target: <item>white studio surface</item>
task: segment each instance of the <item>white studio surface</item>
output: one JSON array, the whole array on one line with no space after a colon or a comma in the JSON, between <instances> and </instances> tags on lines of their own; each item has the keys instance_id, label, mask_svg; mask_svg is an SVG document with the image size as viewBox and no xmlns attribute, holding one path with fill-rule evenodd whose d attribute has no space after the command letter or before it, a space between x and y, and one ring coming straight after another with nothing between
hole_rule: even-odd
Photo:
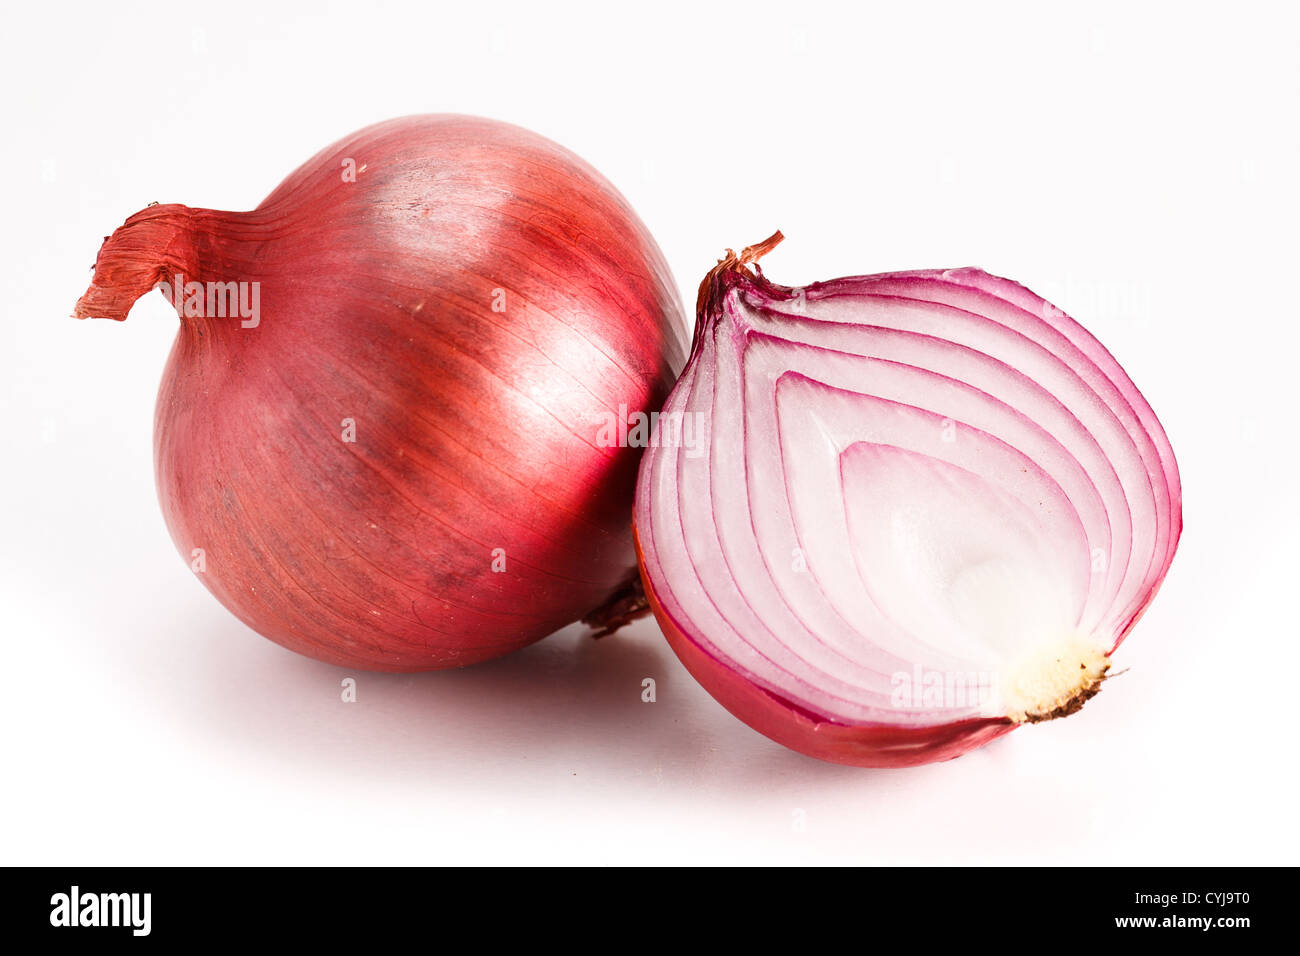
<instances>
[{"instance_id":1,"label":"white studio surface","mask_svg":"<svg viewBox=\"0 0 1300 956\"><path fill-rule=\"evenodd\" d=\"M0 864L778 863L1279 864L1297 861L1294 679L1300 660L1295 608L1297 307L1293 290L1300 216L1300 16L1283 3L1217 8L1099 2L1059 13L1034 4L667 4L643 9L604 4L229 4L205 15L162 3L31 5L8 12L1 168L7 188L2 260L0 622L6 668L0 704ZM126 323L69 319L102 237L151 200L245 210L327 142L380 119L416 112L472 112L524 125L575 150L621 188L664 249L686 302L722 251L785 232L764 269L787 285L884 270L974 265L1020 280L1076 317L1116 355L1162 419L1182 468L1185 527L1179 554L1155 603L1115 658L1125 672L1074 718L1026 728L950 764L877 772L819 763L771 743L717 706L682 668L650 619L599 643L572 628L507 659L458 672L398 676L353 673L298 657L253 634L207 594L172 547L155 500L151 456L153 399L177 319L159 295L140 300ZM357 678L357 703L340 702L340 681ZM657 681L656 702L641 702L643 678Z\"/></svg>"}]
</instances>

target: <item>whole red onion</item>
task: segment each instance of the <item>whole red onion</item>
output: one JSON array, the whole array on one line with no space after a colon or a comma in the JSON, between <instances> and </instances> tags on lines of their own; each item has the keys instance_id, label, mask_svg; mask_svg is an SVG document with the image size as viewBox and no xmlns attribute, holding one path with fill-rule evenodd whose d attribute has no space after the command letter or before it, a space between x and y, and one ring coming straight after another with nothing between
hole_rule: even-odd
<instances>
[{"instance_id":1,"label":"whole red onion","mask_svg":"<svg viewBox=\"0 0 1300 956\"><path fill-rule=\"evenodd\" d=\"M1101 687L1113 653L1149 604L1173 560L1182 525L1179 475L1172 449L1151 407L1108 351L1075 321L1022 286L975 269L937 270L845 278L798 288L780 287L749 267L781 239L780 235L723 260L701 284L693 356L659 416L660 430L642 462L635 517L645 591L675 652L701 684L739 718L782 744L825 760L867 766L904 766L955 757L1020 725L1072 714Z\"/></svg>"},{"instance_id":2,"label":"whole red onion","mask_svg":"<svg viewBox=\"0 0 1300 956\"><path fill-rule=\"evenodd\" d=\"M364 129L315 155L249 213L154 205L135 215L106 240L75 316L123 319L134 300L157 286L168 293L182 320L160 387L155 424L156 478L164 515L178 549L220 601L256 631L296 651L330 662L385 671L460 666L507 653L584 616L611 626L634 611L635 561L629 517L639 450L606 440L610 416L658 408L686 359L680 302L662 255L626 200L590 166L560 146L523 129L484 119L444 115L402 118Z\"/></svg>"}]
</instances>

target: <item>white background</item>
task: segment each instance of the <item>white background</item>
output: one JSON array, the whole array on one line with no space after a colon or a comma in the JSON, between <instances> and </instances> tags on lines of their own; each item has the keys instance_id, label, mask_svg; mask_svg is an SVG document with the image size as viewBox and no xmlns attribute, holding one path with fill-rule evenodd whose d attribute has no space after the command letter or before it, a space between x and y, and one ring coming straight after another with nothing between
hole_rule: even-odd
<instances>
[{"instance_id":1,"label":"white background","mask_svg":"<svg viewBox=\"0 0 1300 956\"><path fill-rule=\"evenodd\" d=\"M1297 863L1296 399L1300 46L1294 5L1057 5L852 3L394 4L367 1L272 12L272 4L228 2L201 16L173 3L25 4L8 9L3 79L3 325L0 329L0 626L4 651L0 862L45 864L466 862ZM297 657L248 631L212 599L173 550L153 495L151 405L177 320L160 296L141 301L125 324L68 319L103 236L150 201L249 209L308 155L352 130L397 114L471 112L520 123L573 148L620 186L658 239L687 298L721 252L783 230L788 240L764 265L786 285L889 269L975 265L1021 280L1079 318L1117 355L1162 418L1182 466L1187 530L1163 592L1116 658L1128 670L1075 718L1027 728L952 763L885 773L822 764L767 741L718 707L681 668L652 621L596 644L571 629L509 659L455 673L359 677L358 703L339 703L341 670ZM657 703L640 702L644 676L658 680Z\"/></svg>"}]
</instances>

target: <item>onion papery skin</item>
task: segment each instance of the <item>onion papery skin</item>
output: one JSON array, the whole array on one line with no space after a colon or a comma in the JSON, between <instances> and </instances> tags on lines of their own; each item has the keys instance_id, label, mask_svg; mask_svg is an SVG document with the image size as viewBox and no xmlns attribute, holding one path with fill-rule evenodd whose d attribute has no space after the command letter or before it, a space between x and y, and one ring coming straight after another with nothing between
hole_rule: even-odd
<instances>
[{"instance_id":1,"label":"onion papery skin","mask_svg":"<svg viewBox=\"0 0 1300 956\"><path fill-rule=\"evenodd\" d=\"M587 615L609 626L608 607L626 608L637 583L630 511L641 448L601 443L600 427L612 414L657 409L686 359L686 325L667 265L644 225L616 189L576 155L526 129L475 117L430 114L393 120L364 129L323 150L284 180L258 208L243 214L156 204L135 215L106 240L75 316L123 319L135 299L178 274L192 281L248 283L261 297L257 320L179 313L182 321L160 385L155 422L156 481L163 513L177 549L219 601L258 633L304 655L351 668L408 672L461 666L504 655Z\"/></svg>"},{"instance_id":2,"label":"onion papery skin","mask_svg":"<svg viewBox=\"0 0 1300 956\"><path fill-rule=\"evenodd\" d=\"M1168 570L1181 533L1181 485L1172 449L1150 406L1110 354L1076 322L1022 286L974 269L932 270L853 277L796 288L774 284L750 265L782 239L780 235L723 260L701 283L692 356L660 415L677 430L657 435L641 464L634 518L643 588L671 647L698 682L739 720L791 749L829 762L879 768L913 766L957 757L1025 724L1076 712L1106 680L1111 654L1145 611ZM992 675L980 694L955 699L897 695L898 676Z\"/></svg>"}]
</instances>

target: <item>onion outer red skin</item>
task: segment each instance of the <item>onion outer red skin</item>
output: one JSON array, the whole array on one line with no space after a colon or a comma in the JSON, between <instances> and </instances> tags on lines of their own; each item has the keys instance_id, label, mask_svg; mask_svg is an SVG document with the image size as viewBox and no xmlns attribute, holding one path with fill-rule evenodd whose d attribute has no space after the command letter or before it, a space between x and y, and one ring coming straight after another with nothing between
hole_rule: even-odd
<instances>
[{"instance_id":1,"label":"onion outer red skin","mask_svg":"<svg viewBox=\"0 0 1300 956\"><path fill-rule=\"evenodd\" d=\"M999 738L1020 726L1007 718L973 719L932 726L907 728L887 725L848 725L819 718L807 710L766 691L716 659L682 631L661 604L647 572L639 539L634 528L642 585L654 616L672 649L694 679L732 715L782 746L824 761L866 768L905 768L953 759Z\"/></svg>"},{"instance_id":2,"label":"onion outer red skin","mask_svg":"<svg viewBox=\"0 0 1300 956\"><path fill-rule=\"evenodd\" d=\"M155 423L155 467L160 503L176 547L188 564L199 547L207 553L200 580L226 608L263 636L306 656L351 668L406 672L461 666L501 656L618 602L637 577L630 521L639 447L597 447L563 399L583 385L582 410L657 409L685 360L685 323L672 277L653 239L621 194L582 159L531 131L474 116L416 116L380 123L338 141L301 165L250 213L154 205L133 216L106 241L75 316L124 319L133 301L176 273L201 281L252 280L262 284L260 325L246 330L234 319L183 318L159 390ZM487 291L499 283L529 310L533 349L511 346L517 328L486 323ZM362 437L350 445L339 440L343 419L357 414ZM505 548L508 574L490 572L491 548ZM340 180L340 157L355 157L356 178Z\"/></svg>"}]
</instances>

